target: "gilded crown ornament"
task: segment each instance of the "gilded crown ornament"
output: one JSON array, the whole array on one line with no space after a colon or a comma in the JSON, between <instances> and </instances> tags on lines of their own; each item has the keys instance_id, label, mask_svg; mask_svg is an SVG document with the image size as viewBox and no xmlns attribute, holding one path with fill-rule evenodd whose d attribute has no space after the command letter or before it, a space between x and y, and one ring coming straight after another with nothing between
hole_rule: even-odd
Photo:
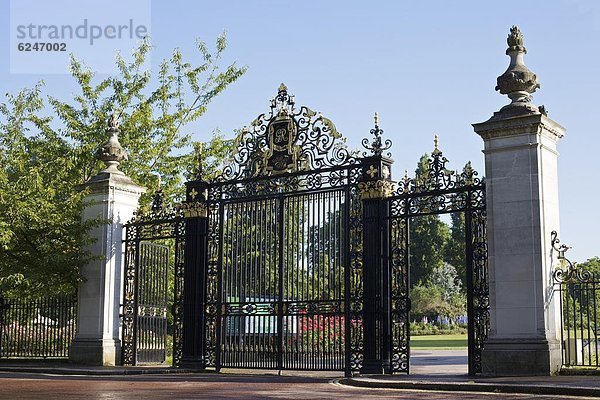
<instances>
[{"instance_id":1,"label":"gilded crown ornament","mask_svg":"<svg viewBox=\"0 0 600 400\"><path fill-rule=\"evenodd\" d=\"M128 154L120 144L118 139L119 127L118 119L116 114L112 114L108 122L107 134L109 134L109 138L103 146L99 148L96 154L97 158L105 163L106 167L101 173L124 174L120 170L119 172L118 167L121 162L128 159Z\"/></svg>"},{"instance_id":2,"label":"gilded crown ornament","mask_svg":"<svg viewBox=\"0 0 600 400\"><path fill-rule=\"evenodd\" d=\"M501 109L501 113L520 114L539 113L539 109L531 103L531 94L535 92L540 86L535 73L528 69L524 62L524 56L527 52L524 46L523 36L520 30L517 26L513 26L510 30L507 40L508 47L506 53L510 58L510 63L507 70L497 78L497 84L495 89L501 93L506 95L511 99L511 103Z\"/></svg>"}]
</instances>

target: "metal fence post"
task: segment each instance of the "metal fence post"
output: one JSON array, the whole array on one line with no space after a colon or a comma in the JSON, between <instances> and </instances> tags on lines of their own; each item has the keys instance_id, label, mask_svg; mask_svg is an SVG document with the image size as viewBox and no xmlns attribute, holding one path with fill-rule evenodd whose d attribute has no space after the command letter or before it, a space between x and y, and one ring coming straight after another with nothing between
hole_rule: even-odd
<instances>
[{"instance_id":1,"label":"metal fence post","mask_svg":"<svg viewBox=\"0 0 600 400\"><path fill-rule=\"evenodd\" d=\"M371 374L391 373L391 339L390 278L388 249L389 231L387 198L391 195L394 186L390 175L392 160L375 153L375 155L363 158L363 175L362 180L359 184L360 195L363 202L363 263L364 311L363 315L364 343L364 360L360 373Z\"/></svg>"},{"instance_id":2,"label":"metal fence post","mask_svg":"<svg viewBox=\"0 0 600 400\"><path fill-rule=\"evenodd\" d=\"M206 353L205 338L206 334L205 301L205 295L207 260L208 208L205 195L206 185L204 181L192 181L186 183L187 194L186 201L181 206L185 219L184 283L183 298L183 332L182 355L179 367L193 369L204 369L206 365Z\"/></svg>"}]
</instances>

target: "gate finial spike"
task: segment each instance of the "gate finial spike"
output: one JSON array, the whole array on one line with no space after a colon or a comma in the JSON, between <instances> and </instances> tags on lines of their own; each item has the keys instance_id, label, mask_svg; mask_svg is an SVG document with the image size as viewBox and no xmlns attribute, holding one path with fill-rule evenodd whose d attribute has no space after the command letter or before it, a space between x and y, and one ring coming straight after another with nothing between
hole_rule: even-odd
<instances>
[{"instance_id":1,"label":"gate finial spike","mask_svg":"<svg viewBox=\"0 0 600 400\"><path fill-rule=\"evenodd\" d=\"M439 150L439 138L437 134L435 134L434 137L434 148L435 150Z\"/></svg>"},{"instance_id":2,"label":"gate finial spike","mask_svg":"<svg viewBox=\"0 0 600 400\"><path fill-rule=\"evenodd\" d=\"M383 131L379 126L379 117L377 112L374 113L374 121L375 125L373 129L370 130L371 135L374 135L371 143L370 144L369 139L365 138L361 141L364 148L370 151L372 156L381 156L384 151L389 149L392 144L391 140L387 139L384 141L382 141L382 137ZM363 156L367 157L367 152L363 152ZM388 157L392 157L390 153L388 153Z\"/></svg>"},{"instance_id":3,"label":"gate finial spike","mask_svg":"<svg viewBox=\"0 0 600 400\"><path fill-rule=\"evenodd\" d=\"M287 87L284 83L281 83L278 89L279 92L287 92L288 88Z\"/></svg>"}]
</instances>

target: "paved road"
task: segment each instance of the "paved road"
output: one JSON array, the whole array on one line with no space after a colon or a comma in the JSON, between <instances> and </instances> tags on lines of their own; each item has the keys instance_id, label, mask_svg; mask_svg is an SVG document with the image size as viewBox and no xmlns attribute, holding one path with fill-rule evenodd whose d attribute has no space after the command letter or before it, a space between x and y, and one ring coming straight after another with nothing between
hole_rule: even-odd
<instances>
[{"instance_id":1,"label":"paved road","mask_svg":"<svg viewBox=\"0 0 600 400\"><path fill-rule=\"evenodd\" d=\"M465 348L464 350L411 350L410 365L411 374L434 375L460 375L468 373L468 352Z\"/></svg>"},{"instance_id":2,"label":"paved road","mask_svg":"<svg viewBox=\"0 0 600 400\"><path fill-rule=\"evenodd\" d=\"M334 379L323 377L310 377L249 374L212 374L115 377L96 377L54 376L35 374L22 374L0 373L0 399L47 400L57 399L62 400L84 399L89 400L115 400L142 399L146 400L181 399L343 399L423 399L442 400L451 399L472 400L477 399L496 400L519 399L555 400L556 396L508 395L485 393L453 393L391 390L352 388L336 384Z\"/></svg>"}]
</instances>

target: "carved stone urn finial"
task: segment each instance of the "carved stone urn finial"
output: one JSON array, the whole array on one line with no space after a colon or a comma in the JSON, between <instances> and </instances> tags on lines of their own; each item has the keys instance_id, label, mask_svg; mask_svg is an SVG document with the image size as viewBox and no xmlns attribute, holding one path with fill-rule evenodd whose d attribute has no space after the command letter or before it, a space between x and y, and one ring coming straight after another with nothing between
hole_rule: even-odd
<instances>
[{"instance_id":1,"label":"carved stone urn finial","mask_svg":"<svg viewBox=\"0 0 600 400\"><path fill-rule=\"evenodd\" d=\"M105 144L98 149L96 156L97 158L105 163L106 168L100 172L102 173L123 174L123 172L119 171L117 167L123 161L128 159L128 155L127 153L120 144L118 139L119 129L119 123L116 114L112 114L108 122L107 134L109 132L109 138Z\"/></svg>"},{"instance_id":2,"label":"carved stone urn finial","mask_svg":"<svg viewBox=\"0 0 600 400\"><path fill-rule=\"evenodd\" d=\"M523 44L524 44L523 36L518 26L513 26L510 30L510 34L508 35L507 42L509 47L506 53L508 55L510 51L521 51L526 53L526 50Z\"/></svg>"},{"instance_id":3,"label":"carved stone urn finial","mask_svg":"<svg viewBox=\"0 0 600 400\"><path fill-rule=\"evenodd\" d=\"M502 94L506 94L511 99L511 103L501 109L501 112L509 112L516 115L520 114L539 113L538 108L531 103L531 94L541 87L537 80L537 76L527 68L524 62L524 56L527 52L523 44L523 35L517 26L513 26L507 39L508 47L506 54L510 56L510 63L508 69L502 75L497 78L497 85L495 89Z\"/></svg>"}]
</instances>

